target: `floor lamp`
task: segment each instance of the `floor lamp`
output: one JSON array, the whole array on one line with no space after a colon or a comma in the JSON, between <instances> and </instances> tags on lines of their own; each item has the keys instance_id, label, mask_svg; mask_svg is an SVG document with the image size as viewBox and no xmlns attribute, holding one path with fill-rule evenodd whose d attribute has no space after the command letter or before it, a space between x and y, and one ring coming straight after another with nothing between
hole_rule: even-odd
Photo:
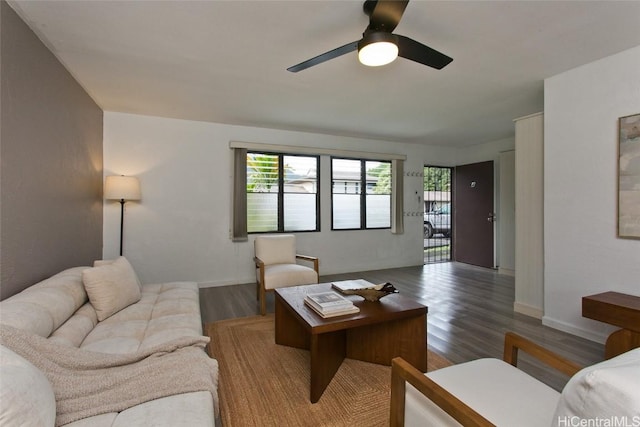
<instances>
[{"instance_id":1,"label":"floor lamp","mask_svg":"<svg viewBox=\"0 0 640 427\"><path fill-rule=\"evenodd\" d=\"M141 197L140 186L138 178L121 175L122 176L107 176L105 182L104 198L108 200L119 200L121 207L120 236L120 257L123 253L123 229L124 205L126 201L135 200L140 200Z\"/></svg>"}]
</instances>

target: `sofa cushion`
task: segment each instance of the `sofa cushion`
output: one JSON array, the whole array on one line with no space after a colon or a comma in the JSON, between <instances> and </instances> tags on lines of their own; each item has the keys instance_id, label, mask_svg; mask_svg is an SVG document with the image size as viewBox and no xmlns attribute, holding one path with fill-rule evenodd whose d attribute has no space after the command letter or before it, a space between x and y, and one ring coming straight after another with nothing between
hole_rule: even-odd
<instances>
[{"instance_id":1,"label":"sofa cushion","mask_svg":"<svg viewBox=\"0 0 640 427\"><path fill-rule=\"evenodd\" d=\"M129 353L134 352L181 337L202 335L202 320L200 315L199 292L197 282L173 282L162 284L144 284L140 301L123 309L103 321L98 323L81 344L81 348L90 351L106 353Z\"/></svg>"},{"instance_id":2,"label":"sofa cushion","mask_svg":"<svg viewBox=\"0 0 640 427\"><path fill-rule=\"evenodd\" d=\"M136 274L129 262L124 257L120 257L112 263L84 270L82 274L85 288L90 301L97 313L98 320L102 321L126 307L140 300L141 294Z\"/></svg>"},{"instance_id":3,"label":"sofa cushion","mask_svg":"<svg viewBox=\"0 0 640 427\"><path fill-rule=\"evenodd\" d=\"M68 320L52 333L49 339L61 345L71 347L79 347L88 334L94 329L98 322L96 312L93 306L88 301L74 313Z\"/></svg>"},{"instance_id":4,"label":"sofa cushion","mask_svg":"<svg viewBox=\"0 0 640 427\"><path fill-rule=\"evenodd\" d=\"M29 362L5 346L0 345L0 376L1 380L0 395L0 425L8 427L17 426L29 427L54 426L56 417L56 404L53 389L44 374Z\"/></svg>"},{"instance_id":5,"label":"sofa cushion","mask_svg":"<svg viewBox=\"0 0 640 427\"><path fill-rule=\"evenodd\" d=\"M578 419L625 419L629 421L635 420L640 421L640 347L610 359L585 368L580 371L571 378L564 388L554 416L554 425L568 425L567 420Z\"/></svg>"},{"instance_id":6,"label":"sofa cushion","mask_svg":"<svg viewBox=\"0 0 640 427\"><path fill-rule=\"evenodd\" d=\"M214 404L211 393L204 391L200 391L164 397L141 404L118 413L114 412L91 417L76 421L65 425L65 427L120 427L161 425L175 427L186 427L213 426L215 422L215 415Z\"/></svg>"},{"instance_id":7,"label":"sofa cushion","mask_svg":"<svg viewBox=\"0 0 640 427\"><path fill-rule=\"evenodd\" d=\"M215 422L215 414L218 413L212 394L207 391L200 391L169 396L140 404L119 413L112 427L147 426L152 425L162 419L162 425L174 427L186 427L213 426Z\"/></svg>"},{"instance_id":8,"label":"sofa cushion","mask_svg":"<svg viewBox=\"0 0 640 427\"><path fill-rule=\"evenodd\" d=\"M119 413L117 412L111 412L102 414L81 419L64 425L64 427L114 427L114 422L117 417ZM150 417L153 415L149 413Z\"/></svg>"},{"instance_id":9,"label":"sofa cushion","mask_svg":"<svg viewBox=\"0 0 640 427\"><path fill-rule=\"evenodd\" d=\"M70 318L81 306L87 302L87 296L82 279L82 272L88 267L75 267L63 271L30 287L15 295L0 302L1 322L10 326L37 334L43 337L49 337L51 333Z\"/></svg>"}]
</instances>

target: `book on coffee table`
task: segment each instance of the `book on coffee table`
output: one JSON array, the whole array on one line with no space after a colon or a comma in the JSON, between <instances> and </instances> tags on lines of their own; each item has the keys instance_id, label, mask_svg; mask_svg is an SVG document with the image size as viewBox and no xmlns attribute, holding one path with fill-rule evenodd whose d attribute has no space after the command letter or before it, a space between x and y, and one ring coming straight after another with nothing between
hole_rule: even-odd
<instances>
[{"instance_id":1,"label":"book on coffee table","mask_svg":"<svg viewBox=\"0 0 640 427\"><path fill-rule=\"evenodd\" d=\"M319 308L324 310L330 307L347 306L351 306L352 302L348 299L344 297L336 292L332 291L327 291L329 292L312 293L306 294L305 300L309 301Z\"/></svg>"},{"instance_id":2,"label":"book on coffee table","mask_svg":"<svg viewBox=\"0 0 640 427\"><path fill-rule=\"evenodd\" d=\"M359 308L354 305L350 300L333 291L326 292L307 294L304 300L305 304L307 305L323 317L331 317L355 313L359 311Z\"/></svg>"},{"instance_id":3,"label":"book on coffee table","mask_svg":"<svg viewBox=\"0 0 640 427\"><path fill-rule=\"evenodd\" d=\"M309 300L305 299L304 303L308 306L319 315L324 318L328 318L346 315L351 314L357 313L361 310L356 306L351 303L351 307L342 308L336 309L330 309L325 311L321 310L312 304Z\"/></svg>"},{"instance_id":4,"label":"book on coffee table","mask_svg":"<svg viewBox=\"0 0 640 427\"><path fill-rule=\"evenodd\" d=\"M365 289L372 289L376 287L376 285L363 279L356 279L352 280L348 280L338 281L332 282L332 287L340 291L358 290Z\"/></svg>"}]
</instances>

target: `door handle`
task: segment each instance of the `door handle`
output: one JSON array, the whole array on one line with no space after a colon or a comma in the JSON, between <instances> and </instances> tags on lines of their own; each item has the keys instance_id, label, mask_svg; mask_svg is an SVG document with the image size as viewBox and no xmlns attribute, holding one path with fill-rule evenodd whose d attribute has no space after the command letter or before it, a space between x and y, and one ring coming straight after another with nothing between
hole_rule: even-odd
<instances>
[{"instance_id":1,"label":"door handle","mask_svg":"<svg viewBox=\"0 0 640 427\"><path fill-rule=\"evenodd\" d=\"M488 215L487 221L490 222L495 222L497 219L495 213L490 212Z\"/></svg>"}]
</instances>

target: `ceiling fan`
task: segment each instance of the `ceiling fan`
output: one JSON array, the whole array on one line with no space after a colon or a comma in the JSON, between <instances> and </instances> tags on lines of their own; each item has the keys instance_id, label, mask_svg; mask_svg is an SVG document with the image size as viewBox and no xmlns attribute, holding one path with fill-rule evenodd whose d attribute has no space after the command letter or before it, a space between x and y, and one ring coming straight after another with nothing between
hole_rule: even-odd
<instances>
[{"instance_id":1,"label":"ceiling fan","mask_svg":"<svg viewBox=\"0 0 640 427\"><path fill-rule=\"evenodd\" d=\"M357 50L360 62L370 66L378 66L390 63L398 56L438 69L441 69L452 61L452 58L414 40L404 36L392 33L400 21L409 0L366 0L363 5L364 13L369 16L370 22L364 32L361 40L352 42L290 67L286 69L291 72L298 72L332 59Z\"/></svg>"}]
</instances>

